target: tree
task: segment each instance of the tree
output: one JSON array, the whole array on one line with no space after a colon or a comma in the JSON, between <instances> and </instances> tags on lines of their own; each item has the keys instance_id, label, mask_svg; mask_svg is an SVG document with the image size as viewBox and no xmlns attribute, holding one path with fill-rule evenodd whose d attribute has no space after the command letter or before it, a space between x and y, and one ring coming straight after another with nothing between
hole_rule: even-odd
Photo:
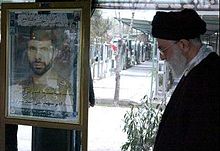
<instances>
[{"instance_id":1,"label":"tree","mask_svg":"<svg viewBox=\"0 0 220 151\"><path fill-rule=\"evenodd\" d=\"M98 62L97 66L98 70L98 77L100 76L99 74L100 64L102 53L102 47L104 42L108 41L108 32L111 28L112 27L112 23L111 23L110 19L107 19L103 18L103 15L101 10L95 10L91 18L91 22L90 39L91 48L90 51L90 63L92 64L96 61Z\"/></svg>"},{"instance_id":2,"label":"tree","mask_svg":"<svg viewBox=\"0 0 220 151\"><path fill-rule=\"evenodd\" d=\"M101 37L101 41L102 43L106 41L108 41L108 32L112 27L112 21L111 23L110 19L105 19L104 20L103 15L101 10L95 10L92 16L91 21L91 26L90 37L92 42L95 38L100 37Z\"/></svg>"},{"instance_id":3,"label":"tree","mask_svg":"<svg viewBox=\"0 0 220 151\"><path fill-rule=\"evenodd\" d=\"M120 83L120 76L121 66L123 69L125 59L122 58L125 56L127 56L127 54L125 50L124 51L124 53L121 52L123 52L122 49L123 49L127 49L124 47L124 48L122 47L123 43L122 39L118 40L118 49L115 59L116 59L116 63L115 78L115 91L114 98L114 102L116 105L119 100ZM130 24L128 33L127 38L128 39L129 39L132 29L134 16L134 12L132 12L132 18ZM121 20L120 16L120 12L119 14L119 29L121 32L121 25L120 20ZM120 64L121 62L122 64L122 65Z\"/></svg>"}]
</instances>

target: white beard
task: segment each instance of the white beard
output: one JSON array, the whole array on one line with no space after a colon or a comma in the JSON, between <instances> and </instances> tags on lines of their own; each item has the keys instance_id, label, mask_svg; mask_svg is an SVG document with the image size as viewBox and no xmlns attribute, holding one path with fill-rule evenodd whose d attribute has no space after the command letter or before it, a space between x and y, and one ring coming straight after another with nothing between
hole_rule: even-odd
<instances>
[{"instance_id":1,"label":"white beard","mask_svg":"<svg viewBox=\"0 0 220 151\"><path fill-rule=\"evenodd\" d=\"M181 50L177 49L178 48L173 48L173 52L174 52L172 57L171 59L167 61L169 66L170 66L173 72L174 79L175 78L180 78L180 77L183 73L186 68L187 64L187 60L183 54L182 56Z\"/></svg>"}]
</instances>

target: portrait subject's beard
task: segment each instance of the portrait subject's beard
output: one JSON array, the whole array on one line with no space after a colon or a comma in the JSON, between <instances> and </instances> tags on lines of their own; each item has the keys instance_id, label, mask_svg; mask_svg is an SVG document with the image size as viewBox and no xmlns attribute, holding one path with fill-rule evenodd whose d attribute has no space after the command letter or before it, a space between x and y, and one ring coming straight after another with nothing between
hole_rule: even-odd
<instances>
[{"instance_id":1,"label":"portrait subject's beard","mask_svg":"<svg viewBox=\"0 0 220 151\"><path fill-rule=\"evenodd\" d=\"M43 62L33 61L35 62L31 62L29 63L32 70L36 75L42 75L48 71L52 66L52 62L49 62L49 64L47 64L44 62Z\"/></svg>"},{"instance_id":2,"label":"portrait subject's beard","mask_svg":"<svg viewBox=\"0 0 220 151\"><path fill-rule=\"evenodd\" d=\"M182 55L181 50L177 49L174 49L174 53L172 57L169 61L167 61L168 64L171 68L172 69L174 78L180 78L180 77L183 73L186 68L187 64L187 60L183 54Z\"/></svg>"}]
</instances>

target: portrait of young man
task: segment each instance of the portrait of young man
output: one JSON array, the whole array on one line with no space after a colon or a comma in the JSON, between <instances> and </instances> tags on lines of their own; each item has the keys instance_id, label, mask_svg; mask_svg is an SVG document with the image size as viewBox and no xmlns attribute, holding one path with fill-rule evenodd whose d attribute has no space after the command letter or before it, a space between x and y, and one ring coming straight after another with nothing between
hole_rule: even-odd
<instances>
[{"instance_id":1,"label":"portrait of young man","mask_svg":"<svg viewBox=\"0 0 220 151\"><path fill-rule=\"evenodd\" d=\"M32 72L30 76L18 83L14 88L12 95L16 95L16 99L11 99L10 114L16 114L26 116L36 117L61 118L59 119L71 118L73 115L73 101L75 101L73 89L70 81L59 75L54 69L53 64L59 50L56 47L57 41L56 36L54 30L50 29L43 29L39 30L35 29L30 31L30 39L27 45L27 55L29 66Z\"/></svg>"},{"instance_id":2,"label":"portrait of young man","mask_svg":"<svg viewBox=\"0 0 220 151\"><path fill-rule=\"evenodd\" d=\"M67 122L73 124L79 122L79 110L80 103L78 99L79 77L78 73L79 69L78 61L80 49L80 13L82 12L77 10L73 12L63 13L65 12L57 13L40 12L26 13L11 13L10 17L13 19L15 24L10 24L10 29L11 31L9 41L10 48L9 71L10 75L8 85L8 105L7 109L8 116L28 119L56 121L61 122ZM50 150L57 151L66 151L73 150L80 147L80 132L73 130L58 129L38 127L32 127L32 148L35 151L46 151ZM17 151L17 134L18 126L16 125L6 124L6 151ZM92 79L90 74L89 85L89 106L94 106L95 102ZM56 22L54 22L54 17L56 18Z\"/></svg>"}]
</instances>

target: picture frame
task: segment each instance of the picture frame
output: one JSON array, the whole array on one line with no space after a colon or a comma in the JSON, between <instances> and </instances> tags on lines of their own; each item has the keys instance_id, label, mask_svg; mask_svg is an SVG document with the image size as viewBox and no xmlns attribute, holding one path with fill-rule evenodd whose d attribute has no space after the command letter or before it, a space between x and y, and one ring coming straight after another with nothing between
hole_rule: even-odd
<instances>
[{"instance_id":1,"label":"picture frame","mask_svg":"<svg viewBox=\"0 0 220 151\"><path fill-rule=\"evenodd\" d=\"M4 53L5 57L1 62L4 69L5 77L4 105L4 113L6 123L13 123L42 126L45 127L73 128L80 129L87 122L88 98L88 61L88 48L89 40L84 37L89 37L89 28L85 30L87 20L90 19L90 11L86 10L86 5L79 2L63 2L61 6L59 2L53 3L36 3L2 4L2 19L6 20L2 24L3 33L1 38L5 40L1 47Z\"/></svg>"}]
</instances>

